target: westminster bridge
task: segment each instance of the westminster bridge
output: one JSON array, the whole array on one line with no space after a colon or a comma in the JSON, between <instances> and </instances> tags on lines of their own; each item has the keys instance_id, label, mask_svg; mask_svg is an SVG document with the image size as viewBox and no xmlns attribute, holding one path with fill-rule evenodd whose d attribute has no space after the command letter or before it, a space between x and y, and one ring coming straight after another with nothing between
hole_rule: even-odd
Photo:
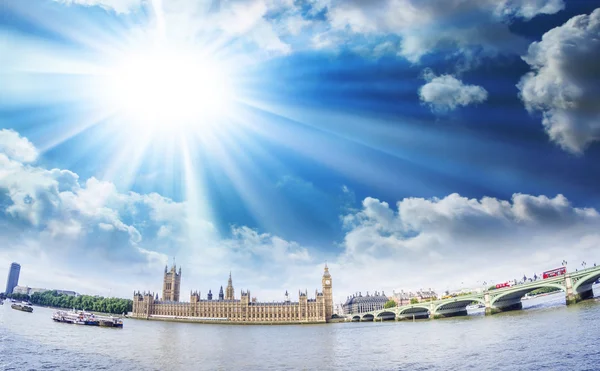
<instances>
[{"instance_id":1,"label":"westminster bridge","mask_svg":"<svg viewBox=\"0 0 600 371\"><path fill-rule=\"evenodd\" d=\"M504 288L489 290L483 292L434 301L424 302L367 312L346 315L347 320L358 321L369 321L435 318L439 318L468 315L466 307L474 303L480 303L485 305L485 314L489 315L506 311L523 309L521 299L529 292L542 288L554 288L562 290L566 297L566 304L570 305L593 297L592 285L600 278L600 266L564 274L560 276L524 283Z\"/></svg>"}]
</instances>

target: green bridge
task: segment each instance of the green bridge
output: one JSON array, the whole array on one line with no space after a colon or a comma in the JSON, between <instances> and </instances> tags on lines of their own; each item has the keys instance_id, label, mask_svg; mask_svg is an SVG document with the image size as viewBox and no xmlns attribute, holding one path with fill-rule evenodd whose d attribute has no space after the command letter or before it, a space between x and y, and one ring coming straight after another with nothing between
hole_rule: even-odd
<instances>
[{"instance_id":1,"label":"green bridge","mask_svg":"<svg viewBox=\"0 0 600 371\"><path fill-rule=\"evenodd\" d=\"M466 307L474 303L480 303L485 305L485 314L489 315L506 311L523 309L521 299L528 293L537 289L550 287L560 289L565 293L567 306L593 297L592 285L600 278L600 267L593 267L575 272L569 272L564 275L525 283L509 287L484 291L484 292L445 299L401 306L362 313L357 313L346 315L347 320L358 321L399 320L406 319L438 318L468 315Z\"/></svg>"}]
</instances>

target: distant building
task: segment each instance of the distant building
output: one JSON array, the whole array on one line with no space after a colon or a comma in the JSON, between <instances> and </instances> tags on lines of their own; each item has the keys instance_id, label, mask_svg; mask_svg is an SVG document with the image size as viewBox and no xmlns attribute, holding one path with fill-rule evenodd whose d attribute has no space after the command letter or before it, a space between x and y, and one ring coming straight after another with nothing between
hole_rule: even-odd
<instances>
[{"instance_id":1,"label":"distant building","mask_svg":"<svg viewBox=\"0 0 600 371\"><path fill-rule=\"evenodd\" d=\"M13 262L10 266L8 274L7 283L5 293L8 294L12 294L15 287L18 286L19 275L20 273L20 268L21 268L20 264Z\"/></svg>"},{"instance_id":2,"label":"distant building","mask_svg":"<svg viewBox=\"0 0 600 371\"><path fill-rule=\"evenodd\" d=\"M15 286L12 293L15 294L22 294L29 295L29 292L30 288L26 286Z\"/></svg>"},{"instance_id":3,"label":"distant building","mask_svg":"<svg viewBox=\"0 0 600 371\"><path fill-rule=\"evenodd\" d=\"M13 289L13 293L20 294L32 295L36 293L43 293L49 291L54 291L42 288L33 288L26 286L17 286ZM56 291L59 295L76 296L80 296L77 292L69 290L53 290Z\"/></svg>"},{"instance_id":4,"label":"distant building","mask_svg":"<svg viewBox=\"0 0 600 371\"><path fill-rule=\"evenodd\" d=\"M179 302L180 292L181 269L177 270L174 264L170 270L166 266L163 275L163 286L162 299L151 293L134 292L132 317L151 319L191 320L204 321L228 321L242 323L320 323L329 322L333 314L332 278L326 264L322 278L322 292L315 291L315 299L308 299L307 291L299 293L298 302L290 301L290 296L286 290L283 302L259 302L246 291L242 290L239 299L235 298L233 285L230 272L227 288L221 287L218 294L218 299L213 299L212 289L204 298L199 291L190 292L190 302Z\"/></svg>"},{"instance_id":5,"label":"distant building","mask_svg":"<svg viewBox=\"0 0 600 371\"><path fill-rule=\"evenodd\" d=\"M426 301L436 300L438 296L437 295L431 288L427 290L422 290L422 289L416 292L416 294L412 297L410 298L416 298L419 302Z\"/></svg>"},{"instance_id":6,"label":"distant building","mask_svg":"<svg viewBox=\"0 0 600 371\"><path fill-rule=\"evenodd\" d=\"M389 299L385 296L384 291L380 293L376 291L374 295L370 295L368 291L366 296L362 296L362 293L360 292L347 298L346 302L342 305L344 314L349 314L369 312L370 311L383 309L385 304Z\"/></svg>"},{"instance_id":7,"label":"distant building","mask_svg":"<svg viewBox=\"0 0 600 371\"><path fill-rule=\"evenodd\" d=\"M398 306L402 306L410 304L411 295L415 295L412 293L408 292L404 292L404 290L401 290L401 292L397 293L394 290L391 299L395 301L397 305Z\"/></svg>"},{"instance_id":8,"label":"distant building","mask_svg":"<svg viewBox=\"0 0 600 371\"><path fill-rule=\"evenodd\" d=\"M43 293L50 290L43 288L29 288L29 295L32 295L36 293Z\"/></svg>"},{"instance_id":9,"label":"distant building","mask_svg":"<svg viewBox=\"0 0 600 371\"><path fill-rule=\"evenodd\" d=\"M73 296L79 296L79 293L75 292L76 291L66 290L55 290L58 294L62 295Z\"/></svg>"},{"instance_id":10,"label":"distant building","mask_svg":"<svg viewBox=\"0 0 600 371\"><path fill-rule=\"evenodd\" d=\"M391 299L395 301L398 306L409 305L412 299L413 303L416 299L417 302L436 300L438 296L431 288L427 290L420 290L416 292L406 292L402 290L398 293L394 291Z\"/></svg>"}]
</instances>

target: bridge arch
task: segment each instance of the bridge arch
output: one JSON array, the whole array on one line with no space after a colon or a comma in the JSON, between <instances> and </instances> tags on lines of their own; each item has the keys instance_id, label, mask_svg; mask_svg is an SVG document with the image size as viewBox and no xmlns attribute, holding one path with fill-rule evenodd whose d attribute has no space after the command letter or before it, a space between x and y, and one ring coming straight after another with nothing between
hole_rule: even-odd
<instances>
[{"instance_id":1,"label":"bridge arch","mask_svg":"<svg viewBox=\"0 0 600 371\"><path fill-rule=\"evenodd\" d=\"M358 315L356 315L352 317L352 322L359 322L361 319L362 318Z\"/></svg>"},{"instance_id":2,"label":"bridge arch","mask_svg":"<svg viewBox=\"0 0 600 371\"><path fill-rule=\"evenodd\" d=\"M506 301L510 300L514 301L518 299L519 302L523 296L530 292L541 288L550 287L556 288L566 293L566 289L563 285L556 283L546 282L540 281L539 284L532 285L528 285L524 287L519 286L515 286L514 289L507 290L493 297L491 301L491 305L494 306L494 304L502 301Z\"/></svg>"},{"instance_id":3,"label":"bridge arch","mask_svg":"<svg viewBox=\"0 0 600 371\"><path fill-rule=\"evenodd\" d=\"M398 316L400 319L415 316L415 318L422 318L429 317L430 306L420 305L413 305L413 306L401 308L398 309Z\"/></svg>"},{"instance_id":4,"label":"bridge arch","mask_svg":"<svg viewBox=\"0 0 600 371\"><path fill-rule=\"evenodd\" d=\"M470 297L464 296L466 297L458 297L453 300L449 301L443 302L437 305L434 310L434 313L437 313L441 311L452 310L466 310L466 307L474 302L477 302L485 305L485 301L481 298L475 297Z\"/></svg>"},{"instance_id":5,"label":"bridge arch","mask_svg":"<svg viewBox=\"0 0 600 371\"><path fill-rule=\"evenodd\" d=\"M376 314L375 316L377 319L386 320L395 320L396 316L396 313L392 311L388 310L383 310Z\"/></svg>"},{"instance_id":6,"label":"bridge arch","mask_svg":"<svg viewBox=\"0 0 600 371\"><path fill-rule=\"evenodd\" d=\"M429 311L430 307L429 306L419 305L415 305L413 306L402 308L399 310L399 314L404 314L411 313L411 314L415 312L416 311L420 312L423 311Z\"/></svg>"},{"instance_id":7,"label":"bridge arch","mask_svg":"<svg viewBox=\"0 0 600 371\"><path fill-rule=\"evenodd\" d=\"M600 279L600 270L596 270L582 277L573 285L573 289L575 292L579 292L580 287L589 285L590 287L599 277Z\"/></svg>"},{"instance_id":8,"label":"bridge arch","mask_svg":"<svg viewBox=\"0 0 600 371\"><path fill-rule=\"evenodd\" d=\"M368 313L367 313L362 316L361 321L364 322L373 321L375 317L374 314Z\"/></svg>"}]
</instances>

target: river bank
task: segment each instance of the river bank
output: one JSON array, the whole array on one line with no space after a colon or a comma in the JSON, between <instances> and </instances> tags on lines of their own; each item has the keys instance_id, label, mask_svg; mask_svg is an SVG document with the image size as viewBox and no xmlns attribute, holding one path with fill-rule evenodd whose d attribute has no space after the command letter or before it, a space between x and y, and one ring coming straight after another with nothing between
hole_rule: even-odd
<instances>
[{"instance_id":1,"label":"river bank","mask_svg":"<svg viewBox=\"0 0 600 371\"><path fill-rule=\"evenodd\" d=\"M202 319L191 317L174 317L160 316L162 317L152 316L149 318L140 318L132 316L126 316L126 318L142 321L151 321L174 322L188 323L201 324L224 325L242 326L247 325L251 326L262 325L284 325L288 326L297 325L313 325L324 324L327 322L308 322L286 321L276 322L258 321L254 322L248 321L231 321L227 319Z\"/></svg>"}]
</instances>

